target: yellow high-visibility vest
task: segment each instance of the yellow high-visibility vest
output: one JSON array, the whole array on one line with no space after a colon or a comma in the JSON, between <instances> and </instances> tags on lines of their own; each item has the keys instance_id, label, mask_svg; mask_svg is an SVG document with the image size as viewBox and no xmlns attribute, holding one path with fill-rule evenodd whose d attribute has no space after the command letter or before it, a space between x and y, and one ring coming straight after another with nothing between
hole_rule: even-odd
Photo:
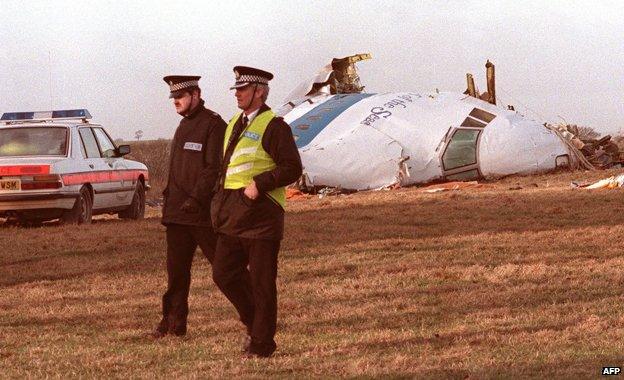
<instances>
[{"instance_id":1,"label":"yellow high-visibility vest","mask_svg":"<svg viewBox=\"0 0 624 380\"><path fill-rule=\"evenodd\" d=\"M262 137L271 120L276 116L270 109L257 115L243 132L237 141L229 163L227 169L224 185L224 189L238 189L243 188L250 184L254 176L273 169L277 166L271 157L264 149L262 145ZM266 193L269 197L283 208L285 207L286 194L285 187L279 187ZM224 139L224 155L227 148L227 144L232 133L234 126L242 113L238 113L230 121L226 129Z\"/></svg>"}]
</instances>

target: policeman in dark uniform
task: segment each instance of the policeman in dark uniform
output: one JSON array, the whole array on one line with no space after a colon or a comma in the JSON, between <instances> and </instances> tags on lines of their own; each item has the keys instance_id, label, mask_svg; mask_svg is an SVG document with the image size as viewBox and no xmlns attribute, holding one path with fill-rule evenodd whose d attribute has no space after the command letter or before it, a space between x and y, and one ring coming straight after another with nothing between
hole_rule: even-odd
<instances>
[{"instance_id":1,"label":"policeman in dark uniform","mask_svg":"<svg viewBox=\"0 0 624 380\"><path fill-rule=\"evenodd\" d=\"M152 334L157 338L170 334L181 336L185 334L187 329L188 299L191 275L191 265L197 245L212 264L216 242L216 235L212 228L210 218L210 203L221 166L223 138L226 124L219 115L205 107L198 84L200 76L183 76L175 75L162 78L170 87L170 96L177 111L182 117L171 144L168 180L164 193L164 201L162 222L166 227L168 288L162 299L162 319Z\"/></svg>"},{"instance_id":2,"label":"policeman in dark uniform","mask_svg":"<svg viewBox=\"0 0 624 380\"><path fill-rule=\"evenodd\" d=\"M230 89L235 89L238 106L242 111L234 116L228 124L224 139L224 157L217 191L213 199L211 211L213 225L219 236L213 266L213 280L235 307L248 332L243 350L247 356L269 357L276 349L275 337L277 316L277 297L276 282L278 253L284 229L285 186L294 182L301 176L302 170L301 160L289 125L265 104L269 91L268 82L274 77L270 72L248 67L238 66L234 68L237 83Z\"/></svg>"}]
</instances>

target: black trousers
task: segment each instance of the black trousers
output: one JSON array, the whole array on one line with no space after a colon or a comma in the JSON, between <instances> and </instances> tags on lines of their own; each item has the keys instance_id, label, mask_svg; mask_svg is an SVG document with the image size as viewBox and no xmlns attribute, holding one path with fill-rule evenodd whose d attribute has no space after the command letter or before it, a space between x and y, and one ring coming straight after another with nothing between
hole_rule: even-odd
<instances>
[{"instance_id":1,"label":"black trousers","mask_svg":"<svg viewBox=\"0 0 624 380\"><path fill-rule=\"evenodd\" d=\"M191 268L194 254L198 245L211 264L213 262L216 243L216 235L211 227L202 227L172 224L168 224L166 229L167 247L167 260L168 288L162 298L162 319L158 327L160 331L181 335L186 333L188 310L188 298L191 279Z\"/></svg>"},{"instance_id":2,"label":"black trousers","mask_svg":"<svg viewBox=\"0 0 624 380\"><path fill-rule=\"evenodd\" d=\"M280 246L280 240L265 240L241 238L219 234L213 267L213 278L215 283L236 309L252 340L250 348L253 352L265 355L271 355L277 346L274 340L277 318L277 291L276 286L278 253Z\"/></svg>"}]
</instances>

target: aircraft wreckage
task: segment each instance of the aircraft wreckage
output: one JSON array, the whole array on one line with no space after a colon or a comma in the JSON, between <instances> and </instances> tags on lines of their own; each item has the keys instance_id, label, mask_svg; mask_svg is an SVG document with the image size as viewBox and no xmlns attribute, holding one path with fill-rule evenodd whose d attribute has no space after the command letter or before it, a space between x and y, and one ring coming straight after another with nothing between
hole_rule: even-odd
<instances>
[{"instance_id":1,"label":"aircraft wreckage","mask_svg":"<svg viewBox=\"0 0 624 380\"><path fill-rule=\"evenodd\" d=\"M427 94L418 92L364 93L354 63L371 57L367 53L333 60L309 80L303 82L290 93L278 112L291 126L304 166L303 187L339 187L343 189L362 190L408 185L443 180L472 180L482 178L494 178L512 174L542 172L561 167L576 167L583 164L582 154L557 130L525 117L513 110L497 106L494 85L494 65L486 63L488 92L478 95L471 74L467 75L468 88L465 93L439 92Z\"/></svg>"}]
</instances>

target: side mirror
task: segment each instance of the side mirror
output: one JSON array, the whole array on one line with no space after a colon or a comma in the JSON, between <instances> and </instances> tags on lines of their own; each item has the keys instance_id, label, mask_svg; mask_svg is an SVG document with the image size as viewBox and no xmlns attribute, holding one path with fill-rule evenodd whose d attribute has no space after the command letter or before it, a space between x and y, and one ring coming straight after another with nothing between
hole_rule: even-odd
<instances>
[{"instance_id":1,"label":"side mirror","mask_svg":"<svg viewBox=\"0 0 624 380\"><path fill-rule=\"evenodd\" d=\"M130 145L121 145L117 147L117 156L120 157L121 157L130 153L131 152Z\"/></svg>"}]
</instances>

